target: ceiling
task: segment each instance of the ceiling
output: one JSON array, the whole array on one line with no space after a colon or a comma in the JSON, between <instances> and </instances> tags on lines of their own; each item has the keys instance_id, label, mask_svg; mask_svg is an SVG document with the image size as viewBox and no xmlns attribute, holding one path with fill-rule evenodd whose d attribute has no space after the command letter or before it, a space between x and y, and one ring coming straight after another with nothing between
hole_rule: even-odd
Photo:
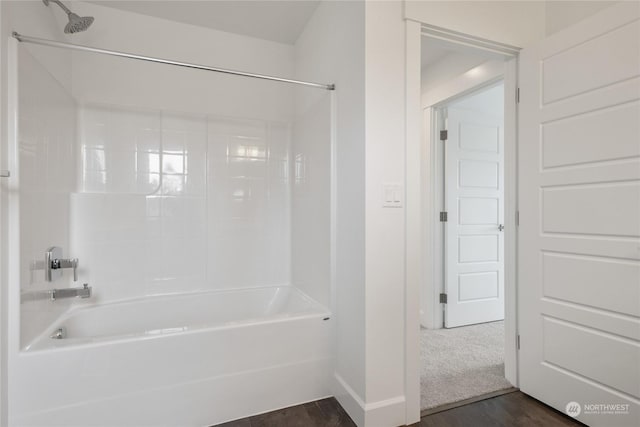
<instances>
[{"instance_id":1,"label":"ceiling","mask_svg":"<svg viewBox=\"0 0 640 427\"><path fill-rule=\"evenodd\" d=\"M432 65L440 61L450 54L454 52L454 50L450 48L446 47L439 43L434 39L426 37L422 37L421 44L421 64L422 68Z\"/></svg>"},{"instance_id":2,"label":"ceiling","mask_svg":"<svg viewBox=\"0 0 640 427\"><path fill-rule=\"evenodd\" d=\"M257 0L238 0L234 1L224 0L195 1L191 0L135 0L129 1L111 0L91 1L87 2L121 10L214 29L273 41L282 43L291 44L295 43L310 18L319 4L321 0L275 0L271 1Z\"/></svg>"}]
</instances>

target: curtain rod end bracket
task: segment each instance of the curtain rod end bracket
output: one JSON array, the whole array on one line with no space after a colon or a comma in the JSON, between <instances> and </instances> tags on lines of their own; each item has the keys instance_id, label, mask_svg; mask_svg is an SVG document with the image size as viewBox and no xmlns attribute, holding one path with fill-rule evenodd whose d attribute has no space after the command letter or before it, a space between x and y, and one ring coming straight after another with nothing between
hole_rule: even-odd
<instances>
[{"instance_id":1,"label":"curtain rod end bracket","mask_svg":"<svg viewBox=\"0 0 640 427\"><path fill-rule=\"evenodd\" d=\"M327 89L329 90L333 90L332 91L336 89L335 84L329 84L328 86L327 84Z\"/></svg>"}]
</instances>

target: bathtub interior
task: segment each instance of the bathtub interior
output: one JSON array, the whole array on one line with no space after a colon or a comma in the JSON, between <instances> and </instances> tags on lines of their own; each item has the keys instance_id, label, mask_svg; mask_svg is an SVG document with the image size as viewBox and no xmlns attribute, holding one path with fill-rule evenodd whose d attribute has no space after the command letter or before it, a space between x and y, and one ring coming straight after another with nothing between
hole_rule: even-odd
<instances>
[{"instance_id":1,"label":"bathtub interior","mask_svg":"<svg viewBox=\"0 0 640 427\"><path fill-rule=\"evenodd\" d=\"M183 293L176 295L159 295L91 305L79 306L61 316L53 325L50 330L43 331L24 351L63 348L78 345L103 344L115 341L159 337L178 333L248 326L263 323L303 319L309 318L326 321L331 320L331 311L296 288L289 286L275 286L249 289ZM63 336L59 338L51 338L57 331L63 331Z\"/></svg>"},{"instance_id":2,"label":"bathtub interior","mask_svg":"<svg viewBox=\"0 0 640 427\"><path fill-rule=\"evenodd\" d=\"M329 241L330 217L330 96L320 90L181 69L86 53L73 53L70 58L72 78L63 82L47 68L48 47L19 45L18 116L20 177L20 246L21 317L20 348L25 349L72 311L81 307L163 296L168 306L163 312L168 318L176 314L170 302L189 294L265 287L296 288L326 308L330 305ZM57 282L45 282L42 260L48 246L62 246L65 257L79 258L79 282L72 282L70 270ZM92 298L49 301L47 291L54 288L77 287L85 283L92 287ZM250 312L251 301L235 304L237 316ZM163 89L166 81L181 82L179 89ZM58 227L41 227L52 217ZM166 323L157 317L158 330Z\"/></svg>"}]
</instances>

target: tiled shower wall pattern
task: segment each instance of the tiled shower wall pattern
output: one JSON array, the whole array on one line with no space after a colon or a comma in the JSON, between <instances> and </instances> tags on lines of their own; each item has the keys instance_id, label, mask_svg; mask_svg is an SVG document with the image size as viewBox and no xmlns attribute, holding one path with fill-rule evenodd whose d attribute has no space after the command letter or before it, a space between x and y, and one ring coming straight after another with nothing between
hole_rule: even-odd
<instances>
[{"instance_id":1,"label":"tiled shower wall pattern","mask_svg":"<svg viewBox=\"0 0 640 427\"><path fill-rule=\"evenodd\" d=\"M79 110L79 191L72 195L72 248L81 261L81 279L92 284L97 301L102 301L168 293L289 284L290 256L289 124L202 116L100 105L84 105Z\"/></svg>"}]
</instances>

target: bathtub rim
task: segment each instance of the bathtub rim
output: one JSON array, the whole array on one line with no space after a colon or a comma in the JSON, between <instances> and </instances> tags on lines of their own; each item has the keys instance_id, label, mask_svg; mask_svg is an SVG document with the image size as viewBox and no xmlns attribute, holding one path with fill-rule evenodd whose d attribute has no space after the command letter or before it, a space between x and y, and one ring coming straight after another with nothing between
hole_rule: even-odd
<instances>
[{"instance_id":1,"label":"bathtub rim","mask_svg":"<svg viewBox=\"0 0 640 427\"><path fill-rule=\"evenodd\" d=\"M49 326L26 345L19 348L18 357L25 357L48 352L69 351L80 348L98 347L135 341L144 341L179 336L177 335L211 332L220 330L272 324L317 318L322 321L330 321L333 315L330 310L294 285L269 285L240 288L230 288L211 290L153 294L109 301L73 305ZM309 303L314 311L291 316L283 316L273 315L265 317L251 317L246 320L210 326L195 326L186 330L155 334L137 333L112 335L95 338L68 338L59 341L67 341L66 345L37 348L32 348L35 344L52 339L48 337L55 328L63 325L65 321L76 314L93 309L143 301L151 299L169 299L173 297L242 292L268 289L287 288L296 292L305 302Z\"/></svg>"}]
</instances>

